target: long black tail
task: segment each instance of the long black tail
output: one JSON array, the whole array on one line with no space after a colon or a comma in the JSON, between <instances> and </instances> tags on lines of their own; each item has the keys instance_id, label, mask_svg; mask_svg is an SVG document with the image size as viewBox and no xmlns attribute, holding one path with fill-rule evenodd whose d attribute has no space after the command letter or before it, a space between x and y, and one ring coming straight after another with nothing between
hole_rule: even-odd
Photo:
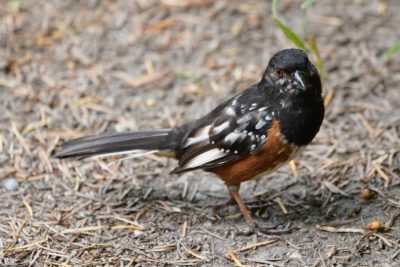
<instances>
[{"instance_id":1,"label":"long black tail","mask_svg":"<svg viewBox=\"0 0 400 267\"><path fill-rule=\"evenodd\" d=\"M57 158L82 157L80 158L95 156L120 153L128 153L137 150L158 150L162 151L173 152L176 141L173 135L174 129L160 129L156 130L135 132L111 133L105 133L97 135L83 137L71 140L61 144L60 151L53 156Z\"/></svg>"}]
</instances>

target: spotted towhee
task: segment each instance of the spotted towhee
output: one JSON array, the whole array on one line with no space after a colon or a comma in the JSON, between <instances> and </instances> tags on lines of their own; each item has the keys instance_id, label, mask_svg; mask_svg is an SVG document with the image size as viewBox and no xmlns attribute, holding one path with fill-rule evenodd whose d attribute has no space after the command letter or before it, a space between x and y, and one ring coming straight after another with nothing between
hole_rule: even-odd
<instances>
[{"instance_id":1,"label":"spotted towhee","mask_svg":"<svg viewBox=\"0 0 400 267\"><path fill-rule=\"evenodd\" d=\"M221 104L205 116L197 120L172 129L163 129L125 133L108 133L80 138L69 141L61 145L61 151L56 154L56 158L82 157L124 153L131 153L136 150L155 150L161 155L169 155L178 160L178 167L171 172L180 173L200 169L214 173L224 181L228 188L231 196L230 201L235 201L238 205L246 220L251 226L265 233L276 233L280 230L258 228L255 222L238 193L240 184L257 176L271 172L289 161L310 143L319 130L324 116L324 109L320 77L315 67L309 60L305 52L297 49L287 49L279 52L272 57L260 81L246 90Z\"/></svg>"}]
</instances>

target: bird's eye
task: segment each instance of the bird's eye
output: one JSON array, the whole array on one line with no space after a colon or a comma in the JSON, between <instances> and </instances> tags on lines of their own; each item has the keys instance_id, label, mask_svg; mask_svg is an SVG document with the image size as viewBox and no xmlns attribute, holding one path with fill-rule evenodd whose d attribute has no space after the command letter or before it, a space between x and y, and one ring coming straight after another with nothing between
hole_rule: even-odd
<instances>
[{"instance_id":1,"label":"bird's eye","mask_svg":"<svg viewBox=\"0 0 400 267\"><path fill-rule=\"evenodd\" d=\"M280 69L278 67L275 71L275 75L279 78L283 77L284 72Z\"/></svg>"}]
</instances>

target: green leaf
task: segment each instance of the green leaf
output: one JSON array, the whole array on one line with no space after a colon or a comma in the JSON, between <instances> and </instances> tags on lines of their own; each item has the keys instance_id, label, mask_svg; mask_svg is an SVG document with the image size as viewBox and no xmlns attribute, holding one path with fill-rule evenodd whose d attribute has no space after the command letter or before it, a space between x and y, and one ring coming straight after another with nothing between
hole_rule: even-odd
<instances>
[{"instance_id":1,"label":"green leaf","mask_svg":"<svg viewBox=\"0 0 400 267\"><path fill-rule=\"evenodd\" d=\"M395 45L388 49L387 49L383 55L384 59L387 60L391 58L396 54L400 52L400 42L396 42L398 43L395 43Z\"/></svg>"},{"instance_id":2,"label":"green leaf","mask_svg":"<svg viewBox=\"0 0 400 267\"><path fill-rule=\"evenodd\" d=\"M17 13L18 12L20 11L21 6L21 2L18 0L10 0L9 3L9 5L12 11Z\"/></svg>"},{"instance_id":3,"label":"green leaf","mask_svg":"<svg viewBox=\"0 0 400 267\"><path fill-rule=\"evenodd\" d=\"M306 47L302 40L289 28L282 23L278 18L274 18L275 23L277 24L280 29L281 29L288 39L292 41L297 47L303 50L307 51Z\"/></svg>"},{"instance_id":4,"label":"green leaf","mask_svg":"<svg viewBox=\"0 0 400 267\"><path fill-rule=\"evenodd\" d=\"M302 10L303 8L303 10L312 5L317 1L315 0L306 0L302 3L301 8Z\"/></svg>"},{"instance_id":5,"label":"green leaf","mask_svg":"<svg viewBox=\"0 0 400 267\"><path fill-rule=\"evenodd\" d=\"M271 6L272 12L272 16L274 19L277 18L276 5L277 7L277 0L272 0L272 8Z\"/></svg>"},{"instance_id":6,"label":"green leaf","mask_svg":"<svg viewBox=\"0 0 400 267\"><path fill-rule=\"evenodd\" d=\"M277 13L276 8L277 4L277 0L273 0L272 3L272 16L275 22L278 26L281 29L288 39L292 41L297 47L307 51L306 47L303 42L293 31L277 18Z\"/></svg>"}]
</instances>

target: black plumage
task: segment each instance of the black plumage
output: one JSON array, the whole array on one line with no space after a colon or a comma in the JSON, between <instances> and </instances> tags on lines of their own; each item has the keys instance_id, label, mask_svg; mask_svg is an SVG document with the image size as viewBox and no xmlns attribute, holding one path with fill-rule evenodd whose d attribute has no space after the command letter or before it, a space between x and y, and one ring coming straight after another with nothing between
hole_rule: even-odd
<instances>
[{"instance_id":1,"label":"black plumage","mask_svg":"<svg viewBox=\"0 0 400 267\"><path fill-rule=\"evenodd\" d=\"M322 89L319 74L304 52L298 49L286 49L274 55L271 59L260 81L249 88L221 104L202 118L172 129L164 129L141 131L130 133L110 133L80 138L66 142L60 146L59 151L55 156L59 158L78 157L86 157L116 153L130 153L136 150L154 150L164 154L173 155L178 161L178 167L172 172L179 173L199 169L214 172L227 184L231 195L239 205L248 223L255 227L255 223L238 194L239 186L241 182L249 180L262 173L271 171L280 166L301 151L303 147L310 143L320 129L324 115L324 107L321 93Z\"/></svg>"}]
</instances>

